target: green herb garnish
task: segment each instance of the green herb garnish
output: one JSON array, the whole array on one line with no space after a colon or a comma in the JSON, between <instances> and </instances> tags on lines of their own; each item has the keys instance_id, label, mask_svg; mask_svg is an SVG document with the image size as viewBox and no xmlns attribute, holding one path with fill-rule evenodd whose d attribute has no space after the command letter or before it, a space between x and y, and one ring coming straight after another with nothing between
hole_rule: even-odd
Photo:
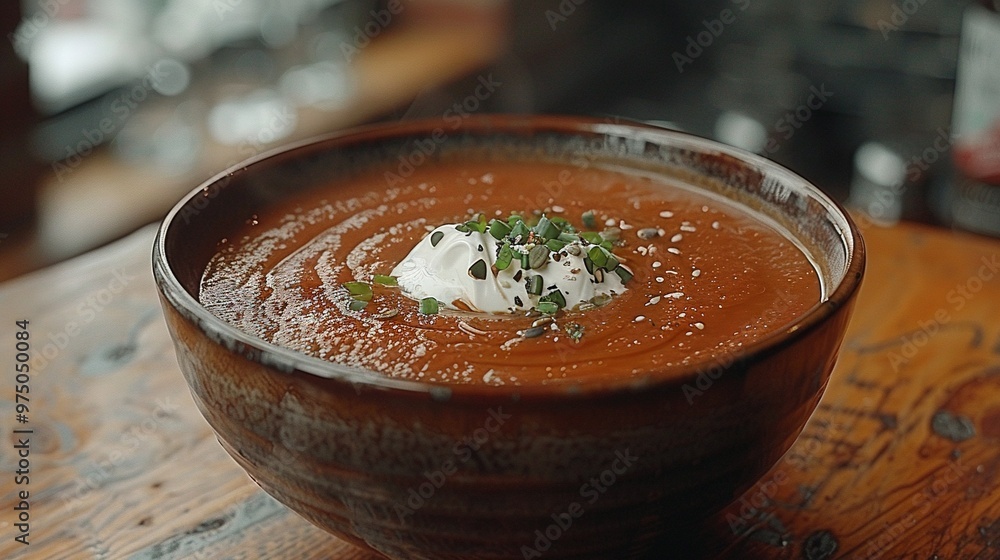
<instances>
[{"instance_id":1,"label":"green herb garnish","mask_svg":"<svg viewBox=\"0 0 1000 560\"><path fill-rule=\"evenodd\" d=\"M534 308L541 313L548 315L553 315L557 313L560 308L559 305L552 301L540 301Z\"/></svg>"},{"instance_id":2,"label":"green herb garnish","mask_svg":"<svg viewBox=\"0 0 1000 560\"><path fill-rule=\"evenodd\" d=\"M508 243L504 243L500 248L495 263L495 265L498 270L504 270L508 268L513 258L513 251Z\"/></svg>"},{"instance_id":3,"label":"green herb garnish","mask_svg":"<svg viewBox=\"0 0 1000 560\"><path fill-rule=\"evenodd\" d=\"M354 300L362 301L366 302L371 300L373 296L372 288L370 284L362 282L347 282L343 284Z\"/></svg>"},{"instance_id":4,"label":"green herb garnish","mask_svg":"<svg viewBox=\"0 0 1000 560\"><path fill-rule=\"evenodd\" d=\"M537 275L530 277L527 281L527 285L526 289L527 293L534 295L541 295L543 287L543 278Z\"/></svg>"},{"instance_id":5,"label":"green herb garnish","mask_svg":"<svg viewBox=\"0 0 1000 560\"><path fill-rule=\"evenodd\" d=\"M492 237L499 241L502 240L510 234L513 228L506 222L494 219L489 222L489 232Z\"/></svg>"},{"instance_id":6,"label":"green herb garnish","mask_svg":"<svg viewBox=\"0 0 1000 560\"><path fill-rule=\"evenodd\" d=\"M435 298L431 297L427 297L420 300L419 313L426 315L433 315L439 313L439 306L438 302Z\"/></svg>"},{"instance_id":7,"label":"green herb garnish","mask_svg":"<svg viewBox=\"0 0 1000 560\"><path fill-rule=\"evenodd\" d=\"M389 275L377 274L373 276L373 282L380 285L389 287L393 287L398 286L397 278Z\"/></svg>"},{"instance_id":8,"label":"green herb garnish","mask_svg":"<svg viewBox=\"0 0 1000 560\"><path fill-rule=\"evenodd\" d=\"M539 302L550 302L556 304L560 308L564 308L567 303L564 296L560 290L554 289L544 296L540 298Z\"/></svg>"},{"instance_id":9,"label":"green herb garnish","mask_svg":"<svg viewBox=\"0 0 1000 560\"><path fill-rule=\"evenodd\" d=\"M620 278L623 284L627 283L629 281L633 278L633 274L623 266L619 265L614 271Z\"/></svg>"}]
</instances>

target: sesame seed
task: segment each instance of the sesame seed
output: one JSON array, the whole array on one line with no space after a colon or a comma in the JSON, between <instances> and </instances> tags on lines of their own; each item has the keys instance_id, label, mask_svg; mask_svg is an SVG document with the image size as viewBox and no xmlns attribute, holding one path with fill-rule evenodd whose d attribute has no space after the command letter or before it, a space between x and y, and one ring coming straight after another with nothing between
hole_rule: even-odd
<instances>
[{"instance_id":1,"label":"sesame seed","mask_svg":"<svg viewBox=\"0 0 1000 560\"><path fill-rule=\"evenodd\" d=\"M637 322L641 322L645 320L645 316L641 315L640 315L636 317L634 321Z\"/></svg>"},{"instance_id":2,"label":"sesame seed","mask_svg":"<svg viewBox=\"0 0 1000 560\"><path fill-rule=\"evenodd\" d=\"M556 205L555 205L551 207L552 212L559 213L564 212L565 209L563 207Z\"/></svg>"},{"instance_id":3,"label":"sesame seed","mask_svg":"<svg viewBox=\"0 0 1000 560\"><path fill-rule=\"evenodd\" d=\"M699 269L694 269L696 270L692 271L692 277L698 278L701 274L701 270Z\"/></svg>"},{"instance_id":4,"label":"sesame seed","mask_svg":"<svg viewBox=\"0 0 1000 560\"><path fill-rule=\"evenodd\" d=\"M682 240L683 238L682 234L678 233L671 237L671 242L672 242L676 243Z\"/></svg>"},{"instance_id":5,"label":"sesame seed","mask_svg":"<svg viewBox=\"0 0 1000 560\"><path fill-rule=\"evenodd\" d=\"M659 214L660 217L666 218L670 218L674 216L674 213L670 211L661 211Z\"/></svg>"},{"instance_id":6,"label":"sesame seed","mask_svg":"<svg viewBox=\"0 0 1000 560\"><path fill-rule=\"evenodd\" d=\"M661 296L655 296L651 298L650 299L646 305L648 306L651 305L655 305L659 303L661 299Z\"/></svg>"},{"instance_id":7,"label":"sesame seed","mask_svg":"<svg viewBox=\"0 0 1000 560\"><path fill-rule=\"evenodd\" d=\"M672 247L671 247L667 249L667 251L673 254L677 255L681 254L681 252L678 248Z\"/></svg>"},{"instance_id":8,"label":"sesame seed","mask_svg":"<svg viewBox=\"0 0 1000 560\"><path fill-rule=\"evenodd\" d=\"M682 226L679 228L681 231L688 232L695 232L696 228L692 226L690 226L684 225L686 226Z\"/></svg>"},{"instance_id":9,"label":"sesame seed","mask_svg":"<svg viewBox=\"0 0 1000 560\"><path fill-rule=\"evenodd\" d=\"M661 283L665 280L664 279L663 277L656 277L656 282Z\"/></svg>"},{"instance_id":10,"label":"sesame seed","mask_svg":"<svg viewBox=\"0 0 1000 560\"><path fill-rule=\"evenodd\" d=\"M711 225L712 228L717 230L720 229L721 225L719 221L714 221Z\"/></svg>"},{"instance_id":11,"label":"sesame seed","mask_svg":"<svg viewBox=\"0 0 1000 560\"><path fill-rule=\"evenodd\" d=\"M659 261L655 261L652 263L652 267L655 268L659 268L663 264Z\"/></svg>"},{"instance_id":12,"label":"sesame seed","mask_svg":"<svg viewBox=\"0 0 1000 560\"><path fill-rule=\"evenodd\" d=\"M612 218L608 218L605 222L605 225L609 227L612 226L616 225L617 221Z\"/></svg>"},{"instance_id":13,"label":"sesame seed","mask_svg":"<svg viewBox=\"0 0 1000 560\"><path fill-rule=\"evenodd\" d=\"M697 329L702 330L704 329L704 324L701 322L698 322L694 323L694 325Z\"/></svg>"}]
</instances>

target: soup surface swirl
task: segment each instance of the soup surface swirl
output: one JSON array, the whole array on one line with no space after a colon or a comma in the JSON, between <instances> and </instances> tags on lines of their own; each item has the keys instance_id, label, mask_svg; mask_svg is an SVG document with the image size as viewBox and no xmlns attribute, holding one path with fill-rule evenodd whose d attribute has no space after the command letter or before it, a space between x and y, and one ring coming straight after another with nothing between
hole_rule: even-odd
<instances>
[{"instance_id":1,"label":"soup surface swirl","mask_svg":"<svg viewBox=\"0 0 1000 560\"><path fill-rule=\"evenodd\" d=\"M461 162L423 165L403 180L390 180L378 169L260 212L237 235L222 242L203 275L198 299L219 318L264 340L326 360L375 371L392 377L435 382L507 385L562 383L611 376L665 375L689 364L731 357L745 345L794 321L822 299L818 274L804 253L777 229L737 205L701 194L663 177L649 177L627 170L548 163ZM421 313L420 305L397 289L372 282L376 275L388 275L435 227L468 221L478 214L505 219L510 215L562 217L583 231L582 214L593 211L595 231L621 230L612 252L633 275L608 302L593 308L558 311L551 322L533 312L477 313L442 308L438 314ZM344 286L352 281L373 284L371 300L361 310L352 310L354 298Z\"/></svg>"}]
</instances>

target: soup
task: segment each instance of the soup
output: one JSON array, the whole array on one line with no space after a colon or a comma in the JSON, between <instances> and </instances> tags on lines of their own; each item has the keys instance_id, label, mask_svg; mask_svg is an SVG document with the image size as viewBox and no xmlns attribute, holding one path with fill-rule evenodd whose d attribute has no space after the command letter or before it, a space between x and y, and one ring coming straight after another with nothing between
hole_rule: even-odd
<instances>
[{"instance_id":1,"label":"soup","mask_svg":"<svg viewBox=\"0 0 1000 560\"><path fill-rule=\"evenodd\" d=\"M323 359L405 379L494 386L563 383L606 377L670 376L671 371L740 351L741 347L783 328L821 301L822 285L810 260L777 226L731 202L700 193L668 178L643 175L631 170L541 162L468 162L427 163L405 178L377 169L317 190L255 216L238 235L222 241L203 275L199 295L202 304L221 319L266 341Z\"/></svg>"}]
</instances>

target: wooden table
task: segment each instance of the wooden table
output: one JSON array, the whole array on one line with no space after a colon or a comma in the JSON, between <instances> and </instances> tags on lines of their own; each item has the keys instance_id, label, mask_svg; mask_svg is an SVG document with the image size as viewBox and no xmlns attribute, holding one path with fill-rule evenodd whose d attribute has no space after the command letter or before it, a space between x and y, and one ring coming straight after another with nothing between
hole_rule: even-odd
<instances>
[{"instance_id":1,"label":"wooden table","mask_svg":"<svg viewBox=\"0 0 1000 560\"><path fill-rule=\"evenodd\" d=\"M0 421L8 435L0 446L1 558L335 558L358 560L374 558L318 530L262 493L224 452L192 402L175 360L156 297L149 264L153 229L146 228L112 246L0 286L0 361L6 372L0 398ZM702 529L703 556L727 558L1000 558L1000 241L904 225L888 229L866 228L870 268L841 357L824 400L792 450L754 488ZM28 423L16 424L14 373L17 320L28 320L32 361ZM29 490L29 546L16 542L17 491ZM29 429L29 483L15 485L19 436L12 429Z\"/></svg>"}]
</instances>

